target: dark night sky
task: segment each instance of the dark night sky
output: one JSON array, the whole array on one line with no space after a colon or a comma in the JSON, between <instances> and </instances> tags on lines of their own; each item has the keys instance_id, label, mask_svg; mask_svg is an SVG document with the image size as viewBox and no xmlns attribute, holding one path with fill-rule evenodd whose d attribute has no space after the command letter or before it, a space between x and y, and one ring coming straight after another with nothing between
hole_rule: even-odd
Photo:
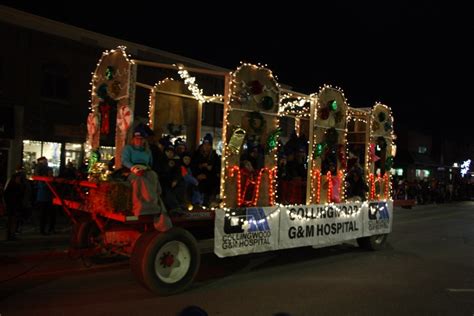
<instances>
[{"instance_id":1,"label":"dark night sky","mask_svg":"<svg viewBox=\"0 0 474 316\"><path fill-rule=\"evenodd\" d=\"M80 27L232 69L239 65L240 61L267 64L281 82L293 86L294 90L306 93L316 92L322 84L327 83L341 87L352 106L359 107L372 106L376 100L393 107L396 123L440 135L453 136L464 135L464 142L473 143L470 125L474 119L473 103L471 98L474 68L474 24L466 7L443 6L426 1L407 4L396 1L389 4L378 1L351 1L321 5L312 3L311 6L302 4L275 5L269 10L269 4L223 2L214 6L215 13L199 14L207 9L181 1L174 7L162 7L162 2L154 2L153 7L134 3L126 9L126 16L110 5L80 5L70 2L46 4L38 1L2 1L5 5Z\"/></svg>"}]
</instances>

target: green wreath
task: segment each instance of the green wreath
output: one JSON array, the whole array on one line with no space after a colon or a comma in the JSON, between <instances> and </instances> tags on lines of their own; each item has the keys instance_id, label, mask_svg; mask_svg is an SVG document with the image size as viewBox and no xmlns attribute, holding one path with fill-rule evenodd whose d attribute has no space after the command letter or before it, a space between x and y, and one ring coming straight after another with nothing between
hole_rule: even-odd
<instances>
[{"instance_id":1,"label":"green wreath","mask_svg":"<svg viewBox=\"0 0 474 316\"><path fill-rule=\"evenodd\" d=\"M263 132L266 126L266 121L261 113L254 111L255 112L250 112L248 115L249 119L249 123L250 127L255 133L259 135L260 134ZM257 121L261 122L259 126L257 126Z\"/></svg>"}]
</instances>

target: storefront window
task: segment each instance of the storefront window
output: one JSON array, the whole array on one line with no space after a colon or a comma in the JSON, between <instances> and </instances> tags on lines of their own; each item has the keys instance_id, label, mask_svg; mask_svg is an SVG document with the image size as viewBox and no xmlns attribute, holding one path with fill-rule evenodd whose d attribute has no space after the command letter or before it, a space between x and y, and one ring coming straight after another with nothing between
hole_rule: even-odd
<instances>
[{"instance_id":1,"label":"storefront window","mask_svg":"<svg viewBox=\"0 0 474 316\"><path fill-rule=\"evenodd\" d=\"M43 156L48 159L48 165L52 168L54 177L59 175L61 145L60 143L48 142L35 141L29 140L23 140L23 165L27 175L33 175L36 164L36 159Z\"/></svg>"},{"instance_id":2,"label":"storefront window","mask_svg":"<svg viewBox=\"0 0 474 316\"><path fill-rule=\"evenodd\" d=\"M101 161L110 161L115 155L115 147L105 146L100 146Z\"/></svg>"},{"instance_id":3,"label":"storefront window","mask_svg":"<svg viewBox=\"0 0 474 316\"><path fill-rule=\"evenodd\" d=\"M394 169L392 167L391 172L392 175L403 176L403 170L402 168L398 168Z\"/></svg>"},{"instance_id":4,"label":"storefront window","mask_svg":"<svg viewBox=\"0 0 474 316\"><path fill-rule=\"evenodd\" d=\"M420 179L428 178L430 175L430 171L425 169L416 169L416 177Z\"/></svg>"},{"instance_id":5,"label":"storefront window","mask_svg":"<svg viewBox=\"0 0 474 316\"><path fill-rule=\"evenodd\" d=\"M82 144L70 143L66 143L65 146L65 161L66 165L70 163L76 168L79 168L81 164L82 160L83 154Z\"/></svg>"}]
</instances>

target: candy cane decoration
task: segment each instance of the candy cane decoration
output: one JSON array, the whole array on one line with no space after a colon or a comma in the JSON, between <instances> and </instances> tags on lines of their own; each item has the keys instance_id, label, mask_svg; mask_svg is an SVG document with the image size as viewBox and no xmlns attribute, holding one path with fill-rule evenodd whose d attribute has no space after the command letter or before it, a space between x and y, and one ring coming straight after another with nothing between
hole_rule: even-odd
<instances>
[{"instance_id":1,"label":"candy cane decoration","mask_svg":"<svg viewBox=\"0 0 474 316\"><path fill-rule=\"evenodd\" d=\"M231 166L233 167L229 167L229 175L230 177L234 177L234 173L236 173L237 181L237 197L238 201L237 202L238 206L241 206L243 203L243 198L241 194L241 174L240 167L238 166Z\"/></svg>"},{"instance_id":2,"label":"candy cane decoration","mask_svg":"<svg viewBox=\"0 0 474 316\"><path fill-rule=\"evenodd\" d=\"M272 205L274 204L273 195L273 179L274 173L276 173L277 168L275 167L271 168L265 167L261 169L260 170L257 179L257 181L254 194L254 199L252 202L253 206L256 206L258 201L260 191L261 179L263 175L263 172L266 171L268 172L269 179L269 192L268 192L270 200L270 204Z\"/></svg>"},{"instance_id":3,"label":"candy cane decoration","mask_svg":"<svg viewBox=\"0 0 474 316\"><path fill-rule=\"evenodd\" d=\"M390 197L390 176L388 172L387 171L384 175L383 180L384 178L384 195L385 199L389 199Z\"/></svg>"},{"instance_id":4,"label":"candy cane decoration","mask_svg":"<svg viewBox=\"0 0 474 316\"><path fill-rule=\"evenodd\" d=\"M268 191L270 202L270 206L275 204L274 198L273 185L273 180L277 170L276 166L272 168L265 167L260 169L258 173L257 180L255 184L252 201L248 201L251 203L251 206L255 206L258 201L260 191L261 179L264 172L267 172L269 177L268 181L269 183L269 187ZM233 166L228 168L230 178L231 177L236 177L237 185L237 197L238 201L237 202L238 206L242 206L245 203L246 187L242 193L241 174L241 170L239 166Z\"/></svg>"},{"instance_id":5,"label":"candy cane decoration","mask_svg":"<svg viewBox=\"0 0 474 316\"><path fill-rule=\"evenodd\" d=\"M374 200L375 196L375 178L373 173L370 173L369 176L370 192L369 196L369 200Z\"/></svg>"},{"instance_id":6,"label":"candy cane decoration","mask_svg":"<svg viewBox=\"0 0 474 316\"><path fill-rule=\"evenodd\" d=\"M88 133L91 137L92 136L98 131L99 119L97 114L93 113L89 113L87 121L87 127Z\"/></svg>"},{"instance_id":7,"label":"candy cane decoration","mask_svg":"<svg viewBox=\"0 0 474 316\"><path fill-rule=\"evenodd\" d=\"M331 201L333 188L332 177L331 171L328 171L326 175L327 183L328 183L327 196L327 202L330 203Z\"/></svg>"},{"instance_id":8,"label":"candy cane decoration","mask_svg":"<svg viewBox=\"0 0 474 316\"><path fill-rule=\"evenodd\" d=\"M126 105L121 105L118 111L117 120L117 121L119 128L122 132L126 132L129 128L131 123L132 112L130 108Z\"/></svg>"},{"instance_id":9,"label":"candy cane decoration","mask_svg":"<svg viewBox=\"0 0 474 316\"><path fill-rule=\"evenodd\" d=\"M320 200L321 184L321 171L318 169L313 169L312 173L313 187L313 198L317 199L315 200L316 204L319 204ZM314 184L314 181L316 181L316 184ZM316 188L317 186L317 190Z\"/></svg>"}]
</instances>

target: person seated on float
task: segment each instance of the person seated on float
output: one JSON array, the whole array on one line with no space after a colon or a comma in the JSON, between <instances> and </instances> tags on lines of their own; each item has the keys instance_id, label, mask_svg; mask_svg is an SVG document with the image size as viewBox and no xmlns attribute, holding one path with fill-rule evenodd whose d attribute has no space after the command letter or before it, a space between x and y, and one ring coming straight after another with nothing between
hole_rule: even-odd
<instances>
[{"instance_id":1,"label":"person seated on float","mask_svg":"<svg viewBox=\"0 0 474 316\"><path fill-rule=\"evenodd\" d=\"M163 191L163 200L167 209L171 215L182 215L184 210L187 208L185 200L185 184L182 178L180 166L180 157L176 155L173 146L170 145L164 150L167 157L167 161L163 166L163 177L161 180Z\"/></svg>"},{"instance_id":2,"label":"person seated on float","mask_svg":"<svg viewBox=\"0 0 474 316\"><path fill-rule=\"evenodd\" d=\"M192 172L191 166L192 160L192 155L188 152L182 153L181 162L181 174L183 178L185 186L186 198L187 203L189 204L189 202L194 206L201 206L203 203L203 195L198 189L199 182L194 176Z\"/></svg>"},{"instance_id":3,"label":"person seated on float","mask_svg":"<svg viewBox=\"0 0 474 316\"><path fill-rule=\"evenodd\" d=\"M245 164L250 163L253 170L251 171L259 172L260 169L263 168L264 164L264 159L263 150L260 145L260 144L253 142L249 142L247 145L247 149L243 154L240 159L241 163L241 167L245 167Z\"/></svg>"},{"instance_id":4,"label":"person seated on float","mask_svg":"<svg viewBox=\"0 0 474 316\"><path fill-rule=\"evenodd\" d=\"M340 203L341 201L340 190L341 186L341 180L338 175L337 168L337 162L330 162L329 165L329 171L331 175L331 179L332 189L331 200L328 202ZM328 182L325 183L328 184ZM328 189L328 187L325 188Z\"/></svg>"},{"instance_id":5,"label":"person seated on float","mask_svg":"<svg viewBox=\"0 0 474 316\"><path fill-rule=\"evenodd\" d=\"M366 195L369 189L365 181L363 175L363 169L357 166L359 165L355 165L349 172L347 176L347 182L346 194L349 201L366 201Z\"/></svg>"},{"instance_id":6,"label":"person seated on float","mask_svg":"<svg viewBox=\"0 0 474 316\"><path fill-rule=\"evenodd\" d=\"M185 141L181 138L180 137L176 139L174 143L175 150L175 154L181 157L186 153L187 149L187 145Z\"/></svg>"},{"instance_id":7,"label":"person seated on float","mask_svg":"<svg viewBox=\"0 0 474 316\"><path fill-rule=\"evenodd\" d=\"M247 149L240 158L241 183L242 183L242 193L243 200L245 205L251 205L255 197L257 186L256 186L259 174L264 165L264 160L263 151L258 143L254 142L249 142L247 145Z\"/></svg>"},{"instance_id":8,"label":"person seated on float","mask_svg":"<svg viewBox=\"0 0 474 316\"><path fill-rule=\"evenodd\" d=\"M202 143L195 152L192 158L192 162L191 166L193 174L199 182L198 188L204 197L203 205L207 207L215 203L216 198L215 197L219 191L220 169L220 157L212 147L213 141L213 136L208 132L204 137Z\"/></svg>"},{"instance_id":9,"label":"person seated on float","mask_svg":"<svg viewBox=\"0 0 474 316\"><path fill-rule=\"evenodd\" d=\"M135 129L130 144L125 146L122 151L122 165L130 170L131 172L127 179L132 184L132 211L135 216L160 213L162 210L158 203L159 196L161 195L161 187L159 183L157 174L151 168L153 160L151 152L145 139L148 136L145 129L144 124L140 124Z\"/></svg>"},{"instance_id":10,"label":"person seated on float","mask_svg":"<svg viewBox=\"0 0 474 316\"><path fill-rule=\"evenodd\" d=\"M278 163L277 180L278 184L277 188L278 192L277 197L278 195L278 202L282 204L289 204L290 198L290 179L291 181L290 175L288 171L287 158L287 153L281 151L278 156Z\"/></svg>"}]
</instances>

